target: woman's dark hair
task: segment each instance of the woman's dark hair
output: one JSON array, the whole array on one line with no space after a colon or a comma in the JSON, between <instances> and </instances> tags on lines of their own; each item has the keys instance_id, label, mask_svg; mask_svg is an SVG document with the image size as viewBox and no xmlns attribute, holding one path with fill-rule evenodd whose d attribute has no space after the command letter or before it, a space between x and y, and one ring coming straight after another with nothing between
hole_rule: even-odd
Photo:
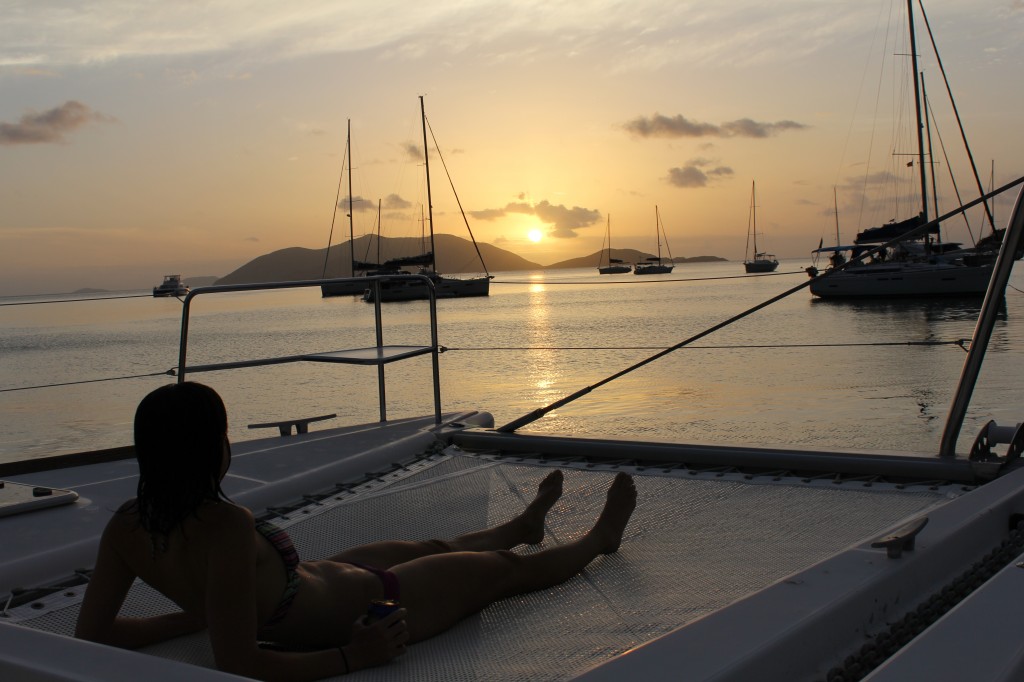
<instances>
[{"instance_id":1,"label":"woman's dark hair","mask_svg":"<svg viewBox=\"0 0 1024 682\"><path fill-rule=\"evenodd\" d=\"M155 550L165 547L167 535L190 515L195 514L204 500L227 499L220 487L220 482L227 439L227 418L225 406L219 395L210 387L193 381L162 386L148 394L137 407L134 423L134 443L140 472L135 507L141 527L153 537Z\"/></svg>"}]
</instances>

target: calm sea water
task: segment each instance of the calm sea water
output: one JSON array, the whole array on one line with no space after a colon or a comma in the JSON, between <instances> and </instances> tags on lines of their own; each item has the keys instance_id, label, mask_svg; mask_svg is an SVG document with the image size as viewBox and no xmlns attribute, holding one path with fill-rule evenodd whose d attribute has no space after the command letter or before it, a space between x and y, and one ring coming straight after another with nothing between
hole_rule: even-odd
<instances>
[{"instance_id":1,"label":"calm sea water","mask_svg":"<svg viewBox=\"0 0 1024 682\"><path fill-rule=\"evenodd\" d=\"M527 429L564 433L712 443L773 444L935 453L965 353L956 345L906 345L918 342L950 342L971 337L980 302L955 300L863 303L817 301L804 290L739 322L622 377L549 414ZM597 382L804 281L803 261L783 262L776 277L745 277L739 263L681 265L669 276L598 276L593 269L526 273L497 273L488 298L438 301L439 342L449 350L440 356L442 409L485 409L502 424ZM175 299L141 298L0 306L0 462L130 444L134 407L147 392L173 378L157 374L177 365L181 303ZM261 358L371 346L375 343L373 306L351 297L322 299L317 288L198 297L193 305L188 363ZM249 424L336 412L338 419L312 427L361 423L378 419L377 372L373 367L296 363L190 375L217 388L228 405L234 441L272 435L272 431L247 429ZM984 422L1016 423L1022 419L1024 293L1008 291L1005 315L998 323L959 448L965 451ZM386 365L388 418L425 415L433 412L429 356ZM427 304L407 302L384 305L384 342L390 344L429 344ZM1019 267L1010 284L1024 290Z\"/></svg>"}]
</instances>

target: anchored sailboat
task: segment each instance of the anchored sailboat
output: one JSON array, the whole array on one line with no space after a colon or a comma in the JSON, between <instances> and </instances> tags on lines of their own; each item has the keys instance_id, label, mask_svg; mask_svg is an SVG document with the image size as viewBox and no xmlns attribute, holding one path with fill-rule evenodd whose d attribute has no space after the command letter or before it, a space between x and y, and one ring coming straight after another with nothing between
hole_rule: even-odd
<instances>
[{"instance_id":1,"label":"anchored sailboat","mask_svg":"<svg viewBox=\"0 0 1024 682\"><path fill-rule=\"evenodd\" d=\"M645 263L637 263L634 268L634 275L666 274L671 273L674 267L672 263L671 254L669 249L669 258L667 263L663 262L661 254L662 237L665 241L666 249L668 249L668 244L667 239L657 206L656 207L656 224L657 256L647 258Z\"/></svg>"},{"instance_id":2,"label":"anchored sailboat","mask_svg":"<svg viewBox=\"0 0 1024 682\"><path fill-rule=\"evenodd\" d=\"M352 277L356 276L357 270L365 270L367 264L356 261L354 254L353 198L352 187L351 148L351 120L347 124L347 130L345 154L347 165L348 191L348 209L347 214L349 225L349 252ZM350 282L337 282L320 285L322 297L326 297L362 294L366 288L366 283L348 281ZM332 226L327 249L326 248L322 277L327 278L327 269L334 223L332 217ZM337 196L334 205L334 216L337 214L338 203ZM338 195L340 194L341 182L339 181Z\"/></svg>"},{"instance_id":3,"label":"anchored sailboat","mask_svg":"<svg viewBox=\"0 0 1024 682\"><path fill-rule=\"evenodd\" d=\"M628 273L632 270L629 265L623 263L621 259L611 258L610 214L607 218L607 223L605 241L607 245L607 252L603 247L599 254L598 268L599 274L621 274Z\"/></svg>"},{"instance_id":4,"label":"anchored sailboat","mask_svg":"<svg viewBox=\"0 0 1024 682\"><path fill-rule=\"evenodd\" d=\"M419 275L430 277L436 298L454 298L488 296L491 276L486 271L486 266L467 222L466 226L485 271L485 276L464 279L440 276L436 271L434 240L433 205L431 199L429 156L429 148L427 142L427 121L425 113L424 98L420 96L421 121L423 138L430 250L422 254L414 256L389 260L385 265L397 267L408 266L420 266ZM429 298L428 284L420 278L396 278L379 281L374 288L367 289L363 296L364 300L371 302L375 300L378 292L381 302L409 300L420 300Z\"/></svg>"},{"instance_id":5,"label":"anchored sailboat","mask_svg":"<svg viewBox=\"0 0 1024 682\"><path fill-rule=\"evenodd\" d=\"M811 294L827 298L852 297L881 297L955 295L980 296L985 293L992 271L993 256L982 254L981 244L972 249L961 249L958 243L944 243L941 238L939 220L932 221L929 216L928 167L933 164L925 156L931 156L930 149L926 150L924 134L927 130L929 143L931 138L926 112L928 101L924 91L923 77L919 69L912 0L907 0L907 22L913 83L916 139L915 161L917 165L921 199L919 213L908 218L860 231L851 246L838 245L814 249L813 254L829 253L831 265L823 277L815 279L810 285ZM806 269L810 277L817 277L818 270L813 266ZM849 252L853 262L848 262L843 252ZM991 223L991 213L986 202L985 209ZM933 196L935 181L933 170L932 176Z\"/></svg>"},{"instance_id":6,"label":"anchored sailboat","mask_svg":"<svg viewBox=\"0 0 1024 682\"><path fill-rule=\"evenodd\" d=\"M773 272L778 266L778 261L774 255L758 251L757 241L755 184L752 180L751 200L748 224L747 247L747 253L752 254L752 258L743 261L746 273L758 273ZM751 252L751 242L753 247Z\"/></svg>"}]
</instances>

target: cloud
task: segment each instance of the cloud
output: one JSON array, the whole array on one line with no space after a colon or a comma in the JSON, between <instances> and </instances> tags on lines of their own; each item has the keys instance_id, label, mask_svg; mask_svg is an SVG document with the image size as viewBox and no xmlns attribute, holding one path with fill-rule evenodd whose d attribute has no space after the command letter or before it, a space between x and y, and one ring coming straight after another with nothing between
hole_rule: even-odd
<instances>
[{"instance_id":1,"label":"cloud","mask_svg":"<svg viewBox=\"0 0 1024 682\"><path fill-rule=\"evenodd\" d=\"M411 207L412 203L393 193L383 199L383 208L393 210L405 209Z\"/></svg>"},{"instance_id":2,"label":"cloud","mask_svg":"<svg viewBox=\"0 0 1024 682\"><path fill-rule=\"evenodd\" d=\"M674 186L684 188L698 188L707 186L710 180L732 176L734 172L729 166L713 165L717 162L701 158L689 160L684 166L669 169L667 179L668 183Z\"/></svg>"},{"instance_id":3,"label":"cloud","mask_svg":"<svg viewBox=\"0 0 1024 682\"><path fill-rule=\"evenodd\" d=\"M498 219L506 215L508 211L505 209L482 209L484 210L470 211L470 215L474 218L480 220L485 220L490 221Z\"/></svg>"},{"instance_id":4,"label":"cloud","mask_svg":"<svg viewBox=\"0 0 1024 682\"><path fill-rule=\"evenodd\" d=\"M541 221L549 226L547 236L555 238L574 238L578 236L576 230L590 226L599 222L602 214L596 209L589 209L577 206L569 208L564 205L554 205L545 200L535 204L524 202L509 203L504 208L479 210L470 212L471 217L481 220L496 220L511 213L535 216Z\"/></svg>"},{"instance_id":5,"label":"cloud","mask_svg":"<svg viewBox=\"0 0 1024 682\"><path fill-rule=\"evenodd\" d=\"M722 130L725 137L740 137L763 138L773 136L780 132L791 130L803 130L810 126L793 121L786 120L770 123L757 122L747 118L734 121L723 123Z\"/></svg>"},{"instance_id":6,"label":"cloud","mask_svg":"<svg viewBox=\"0 0 1024 682\"><path fill-rule=\"evenodd\" d=\"M402 148L405 154L412 160L421 160L423 157L423 151L417 144L410 142L402 144Z\"/></svg>"},{"instance_id":7,"label":"cloud","mask_svg":"<svg viewBox=\"0 0 1024 682\"><path fill-rule=\"evenodd\" d=\"M0 122L0 145L58 143L66 141L64 135L93 122L109 122L115 119L94 111L81 102L70 100L61 105L41 113L31 112L22 116L17 123Z\"/></svg>"},{"instance_id":8,"label":"cloud","mask_svg":"<svg viewBox=\"0 0 1024 682\"><path fill-rule=\"evenodd\" d=\"M712 124L692 122L680 115L670 118L656 113L652 118L639 117L625 124L624 127L633 134L643 137L700 137L718 135L720 129Z\"/></svg>"},{"instance_id":9,"label":"cloud","mask_svg":"<svg viewBox=\"0 0 1024 682\"><path fill-rule=\"evenodd\" d=\"M699 169L693 166L677 167L669 169L668 182L672 185L686 188L703 187L707 185L708 181L707 175Z\"/></svg>"},{"instance_id":10,"label":"cloud","mask_svg":"<svg viewBox=\"0 0 1024 682\"><path fill-rule=\"evenodd\" d=\"M787 120L772 123L760 122L745 118L723 123L719 125L692 121L681 115L670 117L659 114L648 117L639 117L623 125L625 129L635 135L646 138L744 137L753 138L767 138L784 131L807 129L807 125Z\"/></svg>"},{"instance_id":11,"label":"cloud","mask_svg":"<svg viewBox=\"0 0 1024 682\"><path fill-rule=\"evenodd\" d=\"M353 212L364 212L372 209L376 211L376 203L360 196L353 196L352 199ZM349 203L349 197L345 196L339 200L338 207L341 209L347 211Z\"/></svg>"}]
</instances>

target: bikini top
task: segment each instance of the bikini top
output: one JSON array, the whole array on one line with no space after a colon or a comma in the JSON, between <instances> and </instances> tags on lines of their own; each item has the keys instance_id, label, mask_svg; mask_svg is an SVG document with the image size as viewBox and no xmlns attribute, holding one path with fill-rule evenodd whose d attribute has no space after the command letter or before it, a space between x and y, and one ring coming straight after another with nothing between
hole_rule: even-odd
<instances>
[{"instance_id":1,"label":"bikini top","mask_svg":"<svg viewBox=\"0 0 1024 682\"><path fill-rule=\"evenodd\" d=\"M298 591L300 579L296 569L300 561L299 556L288 534L282 529L267 521L257 521L254 529L272 545L281 557L286 577L286 586L278 605L265 624L267 626L275 624L285 617Z\"/></svg>"}]
</instances>

